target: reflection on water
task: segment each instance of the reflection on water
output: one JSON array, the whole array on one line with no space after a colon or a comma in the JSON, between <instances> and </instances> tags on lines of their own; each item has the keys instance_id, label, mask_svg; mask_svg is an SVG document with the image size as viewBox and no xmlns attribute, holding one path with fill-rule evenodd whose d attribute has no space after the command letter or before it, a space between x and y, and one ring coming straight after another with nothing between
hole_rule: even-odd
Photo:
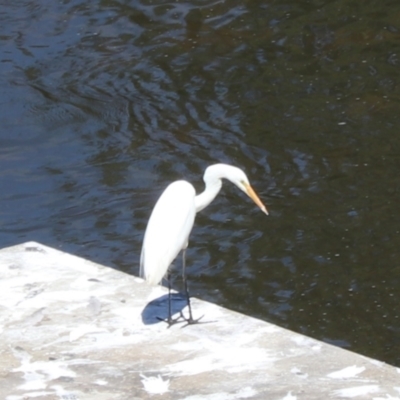
<instances>
[{"instance_id":1,"label":"reflection on water","mask_svg":"<svg viewBox=\"0 0 400 400\"><path fill-rule=\"evenodd\" d=\"M204 167L215 162L228 162L242 167L272 214L265 218L247 198L228 184L216 201L198 216L188 256L192 294L338 345L400 365L397 349L400 327L398 303L400 238L396 207L399 200L399 156L400 138L396 133L399 112L398 53L400 6L388 1L358 4L341 1L278 2L258 1L239 2L205 1L178 2L148 1L135 2L115 1L90 2L80 1L29 1L0 6L1 75L0 116L1 247L33 239L137 275L142 235L153 204L168 182L185 176L201 191Z\"/></svg>"}]
</instances>

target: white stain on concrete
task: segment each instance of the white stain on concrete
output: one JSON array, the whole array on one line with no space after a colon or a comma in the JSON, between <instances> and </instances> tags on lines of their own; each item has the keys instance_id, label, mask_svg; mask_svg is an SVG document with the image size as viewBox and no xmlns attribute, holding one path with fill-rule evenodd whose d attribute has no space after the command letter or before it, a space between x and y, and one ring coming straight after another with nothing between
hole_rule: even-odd
<instances>
[{"instance_id":1,"label":"white stain on concrete","mask_svg":"<svg viewBox=\"0 0 400 400\"><path fill-rule=\"evenodd\" d=\"M150 376L148 377L142 374L140 375L142 379L141 381L143 385L145 391L149 393L150 394L163 394L169 391L169 387L170 381L169 379L163 380L164 379L160 375L154 376Z\"/></svg>"},{"instance_id":2,"label":"white stain on concrete","mask_svg":"<svg viewBox=\"0 0 400 400\"><path fill-rule=\"evenodd\" d=\"M366 367L358 367L354 365L331 373L327 375L329 378L336 379L347 379L356 377L356 376L365 371Z\"/></svg>"},{"instance_id":3,"label":"white stain on concrete","mask_svg":"<svg viewBox=\"0 0 400 400\"><path fill-rule=\"evenodd\" d=\"M80 399L79 395L75 393L68 390L66 390L60 385L52 385L51 388L53 389L60 400L78 400Z\"/></svg>"},{"instance_id":4,"label":"white stain on concrete","mask_svg":"<svg viewBox=\"0 0 400 400\"><path fill-rule=\"evenodd\" d=\"M297 396L292 395L292 394L291 390L282 400L297 400Z\"/></svg>"},{"instance_id":5,"label":"white stain on concrete","mask_svg":"<svg viewBox=\"0 0 400 400\"><path fill-rule=\"evenodd\" d=\"M69 368L64 362L55 360L49 361L37 361L31 362L32 357L24 352L20 352L21 365L11 371L16 372L23 372L25 383L19 386L19 389L24 390L37 390L47 388L47 382L62 377L69 377L74 378L77 374Z\"/></svg>"},{"instance_id":6,"label":"white stain on concrete","mask_svg":"<svg viewBox=\"0 0 400 400\"><path fill-rule=\"evenodd\" d=\"M70 331L69 336L69 341L72 342L80 338L89 333L107 332L107 330L105 329L100 328L94 325L82 325Z\"/></svg>"},{"instance_id":7,"label":"white stain on concrete","mask_svg":"<svg viewBox=\"0 0 400 400\"><path fill-rule=\"evenodd\" d=\"M181 400L238 400L250 398L257 395L259 393L251 387L246 387L234 392L220 392L209 394L203 394L193 395L186 397Z\"/></svg>"},{"instance_id":8,"label":"white stain on concrete","mask_svg":"<svg viewBox=\"0 0 400 400\"><path fill-rule=\"evenodd\" d=\"M379 392L381 388L377 385L363 385L361 386L357 386L335 390L333 393L335 397L348 398L355 398L360 396L364 396Z\"/></svg>"},{"instance_id":9,"label":"white stain on concrete","mask_svg":"<svg viewBox=\"0 0 400 400\"><path fill-rule=\"evenodd\" d=\"M275 358L268 354L267 350L254 347L248 347L238 348L234 345L230 346L229 340L224 346L219 343L209 343L205 346L199 341L198 349L203 349L202 353L204 353L204 348L208 349L207 354L197 356L197 357L169 365L167 369L171 372L177 373L179 375L194 375L212 371L221 370L231 373L236 373L257 368L257 365L261 365L264 367L267 365L272 365L275 360Z\"/></svg>"},{"instance_id":10,"label":"white stain on concrete","mask_svg":"<svg viewBox=\"0 0 400 400\"><path fill-rule=\"evenodd\" d=\"M386 364L383 362L378 360L370 359L369 362L374 365L380 367L384 366Z\"/></svg>"},{"instance_id":11,"label":"white stain on concrete","mask_svg":"<svg viewBox=\"0 0 400 400\"><path fill-rule=\"evenodd\" d=\"M299 346L306 347L311 349L316 352L320 351L322 347L321 342L319 342L314 339L303 336L294 336L290 339L294 342Z\"/></svg>"},{"instance_id":12,"label":"white stain on concrete","mask_svg":"<svg viewBox=\"0 0 400 400\"><path fill-rule=\"evenodd\" d=\"M97 379L94 383L101 386L104 386L108 384L108 381L101 379Z\"/></svg>"},{"instance_id":13,"label":"white stain on concrete","mask_svg":"<svg viewBox=\"0 0 400 400\"><path fill-rule=\"evenodd\" d=\"M6 396L5 400L20 400L37 399L46 398L46 396L50 396L54 394L54 392L52 391L37 391L33 392L27 392L22 395L10 395Z\"/></svg>"}]
</instances>

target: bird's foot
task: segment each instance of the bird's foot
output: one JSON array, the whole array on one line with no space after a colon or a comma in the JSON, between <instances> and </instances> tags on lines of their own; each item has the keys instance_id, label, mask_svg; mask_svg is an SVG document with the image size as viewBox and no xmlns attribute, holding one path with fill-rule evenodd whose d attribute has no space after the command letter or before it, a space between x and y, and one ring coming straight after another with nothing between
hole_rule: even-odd
<instances>
[{"instance_id":1,"label":"bird's foot","mask_svg":"<svg viewBox=\"0 0 400 400\"><path fill-rule=\"evenodd\" d=\"M191 314L189 317L190 318L185 318L181 310L180 314L181 318L186 322L186 324L182 326L182 328L188 326L188 325L192 325L200 323L208 323L206 322L200 322L200 321L204 316L204 315L196 319L193 318Z\"/></svg>"},{"instance_id":2,"label":"bird's foot","mask_svg":"<svg viewBox=\"0 0 400 400\"><path fill-rule=\"evenodd\" d=\"M168 324L168 328L169 328L174 325L178 323L184 322L185 320L185 318L181 315L180 315L176 318L171 318L173 317L165 318L157 317L158 320L165 322ZM180 319L183 318L183 320Z\"/></svg>"}]
</instances>

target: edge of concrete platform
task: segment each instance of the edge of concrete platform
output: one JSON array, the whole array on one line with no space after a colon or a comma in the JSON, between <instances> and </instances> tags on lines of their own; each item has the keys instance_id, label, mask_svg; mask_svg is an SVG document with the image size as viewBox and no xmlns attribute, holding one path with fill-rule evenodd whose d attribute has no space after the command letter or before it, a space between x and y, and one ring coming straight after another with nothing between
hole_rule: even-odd
<instances>
[{"instance_id":1,"label":"edge of concrete platform","mask_svg":"<svg viewBox=\"0 0 400 400\"><path fill-rule=\"evenodd\" d=\"M0 397L7 400L40 399L86 400L91 399L176 399L195 400L280 399L290 400L303 399L400 399L400 369L370 358L336 347L257 319L193 298L194 313L204 316L205 323L186 327L175 325L169 329L156 317L166 315L166 289L159 286L151 287L138 278L35 242L29 242L0 250L0 378ZM177 294L174 303L174 311L186 311L184 302Z\"/></svg>"}]
</instances>

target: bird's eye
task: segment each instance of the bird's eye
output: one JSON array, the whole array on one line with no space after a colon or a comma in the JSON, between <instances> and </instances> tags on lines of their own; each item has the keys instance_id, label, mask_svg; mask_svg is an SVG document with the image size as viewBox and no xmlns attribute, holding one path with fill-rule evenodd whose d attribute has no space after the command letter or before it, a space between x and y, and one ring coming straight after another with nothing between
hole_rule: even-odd
<instances>
[{"instance_id":1,"label":"bird's eye","mask_svg":"<svg viewBox=\"0 0 400 400\"><path fill-rule=\"evenodd\" d=\"M247 185L245 181L244 180L240 180L239 183L240 183L239 187L243 190L246 191L246 187Z\"/></svg>"}]
</instances>

